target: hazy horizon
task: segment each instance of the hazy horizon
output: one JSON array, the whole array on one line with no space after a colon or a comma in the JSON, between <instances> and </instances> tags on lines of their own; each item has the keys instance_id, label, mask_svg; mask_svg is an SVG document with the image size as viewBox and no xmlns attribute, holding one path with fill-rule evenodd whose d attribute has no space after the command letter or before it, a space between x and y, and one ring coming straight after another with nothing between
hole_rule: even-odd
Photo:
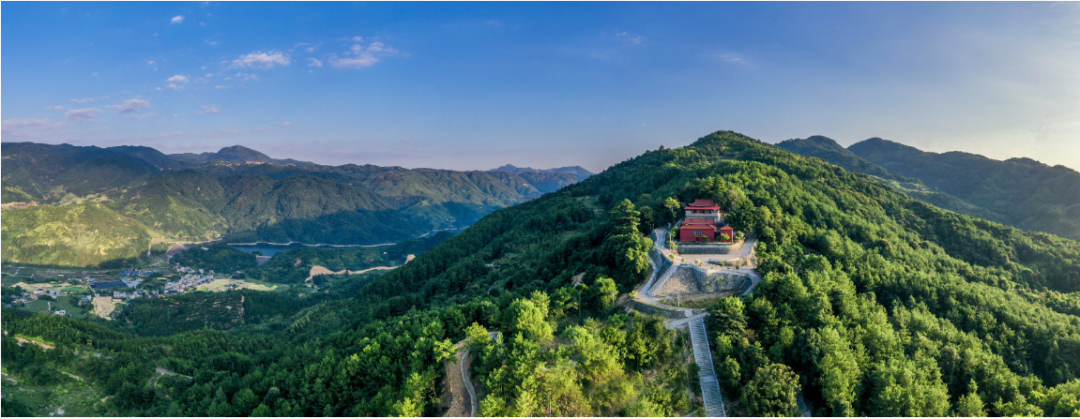
<instances>
[{"instance_id":1,"label":"hazy horizon","mask_svg":"<svg viewBox=\"0 0 1080 419\"><path fill-rule=\"evenodd\" d=\"M166 153L207 152L237 143L272 156L320 163L486 170L506 164L539 168L581 166L594 172L658 146L680 147L716 130L733 130L770 143L821 134L845 146L876 136L931 152L963 151L999 160L1021 157L1080 170L1080 34L1080 3L195 3L3 3L3 140L105 146L146 145Z\"/></svg>"}]
</instances>

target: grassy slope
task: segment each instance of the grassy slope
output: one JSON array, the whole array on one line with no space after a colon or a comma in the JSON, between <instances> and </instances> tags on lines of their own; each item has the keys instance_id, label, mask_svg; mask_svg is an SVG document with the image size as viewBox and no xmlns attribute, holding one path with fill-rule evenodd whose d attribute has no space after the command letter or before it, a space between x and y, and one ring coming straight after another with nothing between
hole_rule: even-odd
<instances>
[{"instance_id":1,"label":"grassy slope","mask_svg":"<svg viewBox=\"0 0 1080 419\"><path fill-rule=\"evenodd\" d=\"M3 261L8 262L84 266L96 265L102 262L136 257L146 252L152 235L149 228L142 223L123 216L99 203L92 202L64 207L41 206L15 210L3 210L2 224L3 232Z\"/></svg>"}]
</instances>

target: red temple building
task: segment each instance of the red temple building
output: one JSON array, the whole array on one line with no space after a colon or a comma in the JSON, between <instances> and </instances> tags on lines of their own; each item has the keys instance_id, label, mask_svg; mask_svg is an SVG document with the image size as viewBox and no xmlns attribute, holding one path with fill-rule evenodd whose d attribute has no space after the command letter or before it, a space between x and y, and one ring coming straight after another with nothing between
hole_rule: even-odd
<instances>
[{"instance_id":1,"label":"red temple building","mask_svg":"<svg viewBox=\"0 0 1080 419\"><path fill-rule=\"evenodd\" d=\"M726 235L727 240L720 240L721 243L729 244L734 241L734 229L727 225L716 227L719 223L723 222L724 214L719 207L712 200L698 199L685 207L686 214L684 222L680 229L679 240L683 242L714 242Z\"/></svg>"}]
</instances>

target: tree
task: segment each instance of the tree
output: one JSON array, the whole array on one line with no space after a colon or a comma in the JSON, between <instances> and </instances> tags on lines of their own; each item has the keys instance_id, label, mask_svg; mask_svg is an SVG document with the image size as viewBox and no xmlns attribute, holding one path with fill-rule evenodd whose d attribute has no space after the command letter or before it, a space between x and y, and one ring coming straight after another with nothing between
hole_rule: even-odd
<instances>
[{"instance_id":1,"label":"tree","mask_svg":"<svg viewBox=\"0 0 1080 419\"><path fill-rule=\"evenodd\" d=\"M602 277L597 279L595 283L589 288L590 294L590 299L594 308L598 311L607 310L616 300L618 293L618 288L613 279L606 277Z\"/></svg>"},{"instance_id":2,"label":"tree","mask_svg":"<svg viewBox=\"0 0 1080 419\"><path fill-rule=\"evenodd\" d=\"M983 402L977 391L978 387L973 379L969 385L969 393L960 397L956 405L956 412L958 416L965 417L983 417L987 416Z\"/></svg>"},{"instance_id":3,"label":"tree","mask_svg":"<svg viewBox=\"0 0 1080 419\"><path fill-rule=\"evenodd\" d=\"M818 378L821 388L822 396L834 416L855 416L854 404L856 400L855 388L860 380L861 371L855 354L847 342L835 328L828 327L819 331L813 331L810 340L810 345L818 357L815 364L820 374Z\"/></svg>"},{"instance_id":4,"label":"tree","mask_svg":"<svg viewBox=\"0 0 1080 419\"><path fill-rule=\"evenodd\" d=\"M508 308L506 313L507 317L506 322L508 328L511 332L524 334L528 339L542 343L550 342L553 335L553 327L547 322L546 315L546 306L544 311L531 300L521 299L517 299Z\"/></svg>"},{"instance_id":5,"label":"tree","mask_svg":"<svg viewBox=\"0 0 1080 419\"><path fill-rule=\"evenodd\" d=\"M490 343L492 339L487 329L475 322L473 324L466 328L466 336L470 350L476 350L481 348Z\"/></svg>"},{"instance_id":6,"label":"tree","mask_svg":"<svg viewBox=\"0 0 1080 419\"><path fill-rule=\"evenodd\" d=\"M743 390L742 402L753 416L777 417L782 416L798 416L798 408L796 399L799 388L799 376L792 371L790 367L782 364L772 363L765 367L758 369L754 376Z\"/></svg>"},{"instance_id":7,"label":"tree","mask_svg":"<svg viewBox=\"0 0 1080 419\"><path fill-rule=\"evenodd\" d=\"M869 378L871 389L869 414L873 416L945 416L949 409L948 390L940 378L940 374L937 364L930 358L918 352L915 360L891 358L876 365Z\"/></svg>"},{"instance_id":8,"label":"tree","mask_svg":"<svg viewBox=\"0 0 1080 419\"><path fill-rule=\"evenodd\" d=\"M442 362L449 359L452 359L456 361L455 355L456 351L455 346L449 338L446 338L441 341L435 341L433 349L436 362Z\"/></svg>"},{"instance_id":9,"label":"tree","mask_svg":"<svg viewBox=\"0 0 1080 419\"><path fill-rule=\"evenodd\" d=\"M669 197L664 200L663 204L663 208L667 210L670 214L671 218L669 219L669 223L674 223L675 220L678 219L678 211L682 209L682 206L679 201L672 197Z\"/></svg>"},{"instance_id":10,"label":"tree","mask_svg":"<svg viewBox=\"0 0 1080 419\"><path fill-rule=\"evenodd\" d=\"M273 416L272 409L265 404L261 404L249 415L252 417L268 417Z\"/></svg>"},{"instance_id":11,"label":"tree","mask_svg":"<svg viewBox=\"0 0 1080 419\"><path fill-rule=\"evenodd\" d=\"M733 357L728 357L718 366L718 375L722 385L729 395L735 395L740 387L740 381L741 377L740 372L740 367L737 361Z\"/></svg>"},{"instance_id":12,"label":"tree","mask_svg":"<svg viewBox=\"0 0 1080 419\"><path fill-rule=\"evenodd\" d=\"M655 211L650 207L646 206L642 206L639 210L640 215L642 220L648 227L648 231L650 232L654 229Z\"/></svg>"},{"instance_id":13,"label":"tree","mask_svg":"<svg viewBox=\"0 0 1080 419\"><path fill-rule=\"evenodd\" d=\"M742 299L736 296L731 296L718 300L715 304L709 311L710 315L707 319L711 324L711 329L715 330L718 335L730 335L738 337L745 333L747 326L747 321L745 313L745 305Z\"/></svg>"}]
</instances>

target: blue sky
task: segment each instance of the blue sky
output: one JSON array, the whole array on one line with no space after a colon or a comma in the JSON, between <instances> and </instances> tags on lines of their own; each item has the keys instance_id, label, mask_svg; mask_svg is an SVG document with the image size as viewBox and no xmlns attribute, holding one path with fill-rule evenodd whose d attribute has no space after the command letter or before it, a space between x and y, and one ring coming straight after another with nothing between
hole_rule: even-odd
<instances>
[{"instance_id":1,"label":"blue sky","mask_svg":"<svg viewBox=\"0 0 1080 419\"><path fill-rule=\"evenodd\" d=\"M596 171L652 148L682 146L714 130L731 129L771 143L820 133L846 145L876 136L934 151L962 150L1000 159L1023 156L1080 170L1080 3L134 3L3 2L2 7L2 140L109 146L127 144L151 146L168 153L212 151L238 143L280 158L294 158L328 164L349 163L486 170L506 163L537 167L580 165Z\"/></svg>"}]
</instances>

